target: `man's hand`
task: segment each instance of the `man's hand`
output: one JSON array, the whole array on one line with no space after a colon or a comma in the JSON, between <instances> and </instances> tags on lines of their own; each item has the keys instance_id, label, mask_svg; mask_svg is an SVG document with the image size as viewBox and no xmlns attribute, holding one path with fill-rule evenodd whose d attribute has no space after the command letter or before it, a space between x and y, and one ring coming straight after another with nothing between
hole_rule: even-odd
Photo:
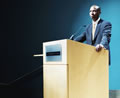
<instances>
[{"instance_id":1,"label":"man's hand","mask_svg":"<svg viewBox=\"0 0 120 98\"><path fill-rule=\"evenodd\" d=\"M101 51L102 47L103 48L105 47L101 44L97 44L99 45L96 45L96 50L97 52Z\"/></svg>"}]
</instances>

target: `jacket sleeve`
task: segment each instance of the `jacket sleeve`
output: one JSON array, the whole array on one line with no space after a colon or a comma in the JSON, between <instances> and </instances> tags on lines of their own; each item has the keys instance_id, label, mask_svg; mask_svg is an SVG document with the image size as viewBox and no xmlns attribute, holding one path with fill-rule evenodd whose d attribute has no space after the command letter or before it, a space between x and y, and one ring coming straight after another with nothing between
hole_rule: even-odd
<instances>
[{"instance_id":1,"label":"jacket sleeve","mask_svg":"<svg viewBox=\"0 0 120 98\"><path fill-rule=\"evenodd\" d=\"M111 30L112 26L110 22L106 22L103 27L103 30L101 42L100 44L102 44L107 50L109 47L109 46L111 35Z\"/></svg>"},{"instance_id":2,"label":"jacket sleeve","mask_svg":"<svg viewBox=\"0 0 120 98\"><path fill-rule=\"evenodd\" d=\"M74 40L80 42L84 42L86 39L86 32L83 32L83 33L78 36L79 37L74 38Z\"/></svg>"}]
</instances>

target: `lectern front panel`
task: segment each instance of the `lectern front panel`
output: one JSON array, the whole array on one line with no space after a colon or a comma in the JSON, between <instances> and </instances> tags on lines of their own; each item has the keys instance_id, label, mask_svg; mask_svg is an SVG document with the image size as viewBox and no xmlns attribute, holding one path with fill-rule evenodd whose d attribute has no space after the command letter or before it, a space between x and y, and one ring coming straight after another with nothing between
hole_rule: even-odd
<instances>
[{"instance_id":1,"label":"lectern front panel","mask_svg":"<svg viewBox=\"0 0 120 98\"><path fill-rule=\"evenodd\" d=\"M61 40L59 41L55 41L47 42L43 43L43 63L46 64L67 64L67 56L66 58L67 54L67 44L66 46L67 40Z\"/></svg>"},{"instance_id":2,"label":"lectern front panel","mask_svg":"<svg viewBox=\"0 0 120 98\"><path fill-rule=\"evenodd\" d=\"M68 92L67 87L68 87L67 80L68 76L67 78L67 65L44 65L44 74L43 72L44 76L44 98L68 98L67 95L68 97L67 90Z\"/></svg>"},{"instance_id":3,"label":"lectern front panel","mask_svg":"<svg viewBox=\"0 0 120 98\"><path fill-rule=\"evenodd\" d=\"M46 51L45 56L46 54L46 60L45 58L46 62L56 62L54 61L58 62L56 61L62 61L62 48L61 44L56 44L54 45L48 45L45 47Z\"/></svg>"}]
</instances>

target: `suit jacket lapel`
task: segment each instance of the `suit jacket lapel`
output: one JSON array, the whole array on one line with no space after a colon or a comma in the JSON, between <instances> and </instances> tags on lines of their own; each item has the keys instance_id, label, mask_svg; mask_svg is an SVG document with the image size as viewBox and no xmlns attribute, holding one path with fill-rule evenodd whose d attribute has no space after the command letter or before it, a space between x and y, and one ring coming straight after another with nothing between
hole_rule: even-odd
<instances>
[{"instance_id":1,"label":"suit jacket lapel","mask_svg":"<svg viewBox=\"0 0 120 98\"><path fill-rule=\"evenodd\" d=\"M95 39L99 31L99 25L98 23L95 31L94 39Z\"/></svg>"},{"instance_id":2,"label":"suit jacket lapel","mask_svg":"<svg viewBox=\"0 0 120 98\"><path fill-rule=\"evenodd\" d=\"M99 32L101 23L101 18L97 25L94 37L94 41L97 36Z\"/></svg>"},{"instance_id":3,"label":"suit jacket lapel","mask_svg":"<svg viewBox=\"0 0 120 98\"><path fill-rule=\"evenodd\" d=\"M90 41L92 45L92 24L91 24L89 29L90 33L89 31L90 35L89 33L90 37L89 36L90 40Z\"/></svg>"}]
</instances>

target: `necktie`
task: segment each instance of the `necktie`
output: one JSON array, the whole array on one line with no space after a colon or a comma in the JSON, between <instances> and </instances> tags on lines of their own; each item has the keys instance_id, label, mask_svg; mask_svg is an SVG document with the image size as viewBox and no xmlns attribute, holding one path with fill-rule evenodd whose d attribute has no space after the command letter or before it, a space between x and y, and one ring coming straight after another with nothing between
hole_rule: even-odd
<instances>
[{"instance_id":1,"label":"necktie","mask_svg":"<svg viewBox=\"0 0 120 98\"><path fill-rule=\"evenodd\" d=\"M94 40L95 30L95 23L93 23L92 32L92 40Z\"/></svg>"}]
</instances>

